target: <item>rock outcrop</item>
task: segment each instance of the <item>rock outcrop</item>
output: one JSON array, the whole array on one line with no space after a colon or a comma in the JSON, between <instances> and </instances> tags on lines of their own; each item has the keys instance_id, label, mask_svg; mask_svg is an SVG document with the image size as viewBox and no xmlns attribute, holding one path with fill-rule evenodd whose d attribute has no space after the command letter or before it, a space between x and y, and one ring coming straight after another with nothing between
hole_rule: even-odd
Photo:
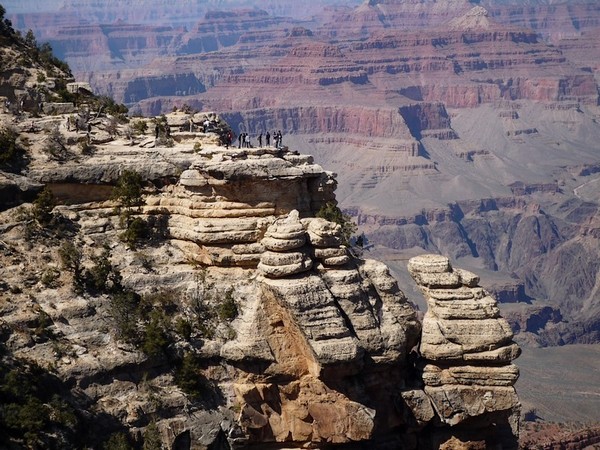
<instances>
[{"instance_id":1,"label":"rock outcrop","mask_svg":"<svg viewBox=\"0 0 600 450\"><path fill-rule=\"evenodd\" d=\"M422 365L424 389L441 421L452 426L466 423L475 428L484 427L489 419L488 414L496 415L503 424L499 429L508 425L512 428L499 431L488 444L503 441L502 432L509 438L518 430L520 406L514 387L519 375L518 369L510 362L519 356L520 350L512 340L513 334L509 325L500 315L495 301L479 284L479 278L471 272L452 268L447 257L436 255L425 255L411 258L407 268L426 298L428 309L423 319L423 330L419 348L423 360Z\"/></svg>"},{"instance_id":2,"label":"rock outcrop","mask_svg":"<svg viewBox=\"0 0 600 450\"><path fill-rule=\"evenodd\" d=\"M469 431L463 423L478 420L472 439L499 439L505 449L513 448L518 430L509 428L519 402L510 392L516 373L513 365L502 365L517 354L501 324L483 336L456 334L447 343L432 331L430 319L441 308L433 303L421 326L416 310L383 263L361 257L343 242L341 225L314 216L323 206L335 201L335 176L314 163L312 157L275 147L234 148L220 143L229 126L213 113L189 114L179 111L164 116L165 137L153 138L143 134L113 138L106 132L110 119L99 115L89 136L95 152L54 162L45 156L46 132L63 133L68 155L77 150L77 130L69 130L65 116L33 118L34 126L22 130L33 151L25 179L33 186L49 188L61 204L52 214L66 224L51 241L40 238L45 232L17 220L13 205L24 200L16 195L3 204L2 221L2 293L13 292L0 305L5 326L20 333L8 332L4 343L11 355L49 365L63 383L76 387L102 417L89 430L97 441L123 428L132 433L147 431L152 421L166 446L182 448L208 448L221 440L231 446L314 447L359 444L433 448ZM448 272L448 262L437 277L472 294L471 300L462 300L472 313L455 320L477 331L502 322L494 305L467 272ZM143 184L143 202L125 212L110 190L125 172L139 174ZM82 265L77 273L61 273L56 263L44 268L47 259L64 258L61 232L80 246ZM100 285L91 284L103 247L108 271L116 272ZM127 221L147 224L145 239L127 237ZM16 271L16 253L24 257L29 246L38 248L36 256ZM158 332L166 341L158 352L149 343ZM453 320L460 309L447 301L444 310ZM418 283L439 287L420 269ZM127 309L125 298L142 298L136 309ZM442 396L452 394L454 409L444 406ZM194 376L181 384L185 366ZM201 402L189 390L189 385L203 393ZM488 418L499 424L494 428L482 425ZM134 328L123 328L128 320L138 321ZM186 366L191 357L196 362L192 369ZM62 285L51 280L62 276ZM486 366L495 357L494 369Z\"/></svg>"}]
</instances>

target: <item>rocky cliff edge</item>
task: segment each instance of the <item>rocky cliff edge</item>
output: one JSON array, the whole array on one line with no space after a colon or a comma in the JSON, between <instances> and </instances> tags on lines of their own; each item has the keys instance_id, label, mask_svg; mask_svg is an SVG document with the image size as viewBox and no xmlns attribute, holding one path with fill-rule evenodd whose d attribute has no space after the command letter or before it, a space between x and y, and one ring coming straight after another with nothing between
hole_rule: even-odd
<instances>
[{"instance_id":1,"label":"rocky cliff edge","mask_svg":"<svg viewBox=\"0 0 600 450\"><path fill-rule=\"evenodd\" d=\"M452 267L445 256L425 255L411 259L408 268L427 298L428 309L422 321L384 264L364 258L344 243L340 225L315 216L324 205L335 201L335 177L307 157L284 147L237 148L221 144L229 128L214 114L178 112L166 115L157 138L151 131L136 133L108 118L96 117L86 133L73 126L74 113L13 121L22 142L27 144L32 159L26 172L2 181L7 196L2 206L0 245L2 252L0 304L4 344L11 357L44 367L65 385L72 407L97 417L93 428L97 441L124 429L139 445L151 425L167 448L187 449L303 446L307 448L475 448L517 448L519 404L514 387L519 371L511 362L520 353L492 297L478 284L478 276ZM113 193L125 174L139 174L142 188L139 201L129 205ZM40 215L41 203L25 204L45 185L59 204ZM60 158L46 150L59 135L64 151ZM139 233L131 235L134 223L144 224ZM68 249L80 259L64 257Z\"/></svg>"}]
</instances>

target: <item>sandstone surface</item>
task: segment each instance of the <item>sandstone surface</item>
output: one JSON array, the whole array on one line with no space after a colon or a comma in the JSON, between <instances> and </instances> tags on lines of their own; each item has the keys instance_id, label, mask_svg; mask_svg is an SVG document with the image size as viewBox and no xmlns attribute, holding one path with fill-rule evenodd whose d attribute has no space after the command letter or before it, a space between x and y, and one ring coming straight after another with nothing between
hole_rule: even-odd
<instances>
[{"instance_id":1,"label":"sandstone surface","mask_svg":"<svg viewBox=\"0 0 600 450\"><path fill-rule=\"evenodd\" d=\"M408 270L418 284L427 301L428 308L423 320L423 330L419 349L424 361L422 374L426 393L432 400L433 407L443 422L454 425L481 420L486 411L492 410L501 417L507 418L512 429L518 428L520 406L514 387L519 375L518 368L510 362L519 356L520 350L512 340L513 334L507 322L499 314L496 303L478 284L478 278L469 272L452 268L447 258L439 255L422 255L412 258L408 263ZM513 433L506 431L509 437Z\"/></svg>"},{"instance_id":2,"label":"sandstone surface","mask_svg":"<svg viewBox=\"0 0 600 450\"><path fill-rule=\"evenodd\" d=\"M71 53L72 60L96 86L108 85L104 91L132 103L147 95L159 95L141 103L140 109L156 113L187 104L197 109L214 108L237 130L250 130L254 144L259 131L283 128L285 145L316 154L320 162L339 173L338 200L358 220L369 251L386 251L394 270L404 276L404 259L424 251L442 253L481 275L485 285L491 279L511 304L509 318L517 339L537 346L598 341L598 189L597 64L597 2L552 3L532 2L528 8L489 1L478 2L488 13L467 2L418 2L368 2L358 8L338 7L326 11L332 19L305 23L245 13L208 15L184 32L178 24L142 27L114 22L109 14L98 16L112 25L67 27L53 45L60 47L88 29L92 43L84 51L106 50L107 38L114 53L111 57ZM232 154L209 150L204 162L192 168L194 135L180 133L178 138L189 142L175 150L152 148L153 138L145 135L143 144L153 162L138 168L158 186L178 184L175 201L153 191L143 212L160 219L168 209L177 250L196 262L246 270L256 267L267 250L260 241L273 219L296 207L291 198L282 198L280 211L269 200L215 201L200 190L210 188L227 197L235 194L219 185L221 175L229 182L245 171L243 165L221 164L229 158L263 158L264 152ZM8 175L9 207L34 198L44 182L70 174L68 182L51 183L57 195L93 202L106 199L120 169L106 161L114 156L122 167L137 167L124 162L139 150L128 153L111 146L95 167L37 168L40 179L32 181ZM354 290L334 285L336 277L354 282L356 275L345 268L352 260L342 247L307 247L294 256L265 255L265 262L299 264L302 270L312 259L312 270L334 278L334 283L321 276L335 297L350 299ZM366 301L338 300L340 311L352 311L367 354L376 354L381 341L394 336L374 329ZM466 299L461 308L435 300L443 320L486 319L498 309L488 297L479 308L478 300ZM253 352L263 361L272 361L271 351L265 344L249 341L233 345L229 358L242 361ZM295 171L278 159L255 165L252 172L264 177L273 170L279 175ZM87 227L99 234L116 226L107 218L83 217ZM63 10L57 27L42 27L33 22L18 22L50 30L77 25ZM449 274L440 286L477 285ZM101 125L92 132L96 145L110 138ZM296 165L310 160L290 152L282 158ZM21 69L3 73L13 82L26 79ZM169 53L184 48L190 49L218 51L198 54ZM246 322L250 334L261 310L256 309ZM515 352L493 350L487 358L509 357ZM168 115L175 132L180 129L180 115ZM62 119L35 122L49 130ZM135 67L128 73L113 70L126 63ZM161 279L167 286L180 275L168 275ZM303 217L311 207L301 203L297 207ZM130 258L142 271L145 258ZM423 395L401 394L416 403ZM75 192L72 185L94 179ZM142 285L141 276L132 277L132 285ZM143 39L133 42L128 33L139 34ZM264 193L253 186L251 198ZM197 136L214 144L215 136ZM20 85L18 95L32 86ZM418 418L431 416L423 409Z\"/></svg>"},{"instance_id":3,"label":"sandstone surface","mask_svg":"<svg viewBox=\"0 0 600 450\"><path fill-rule=\"evenodd\" d=\"M283 147L236 148L221 143L230 126L212 113L172 112L164 116L162 136L130 133L124 124L111 131L111 118L97 112L91 132L70 129L69 114L37 117L27 110L19 117L2 112L2 120L16 119L20 142L28 142L30 160L21 177L5 176L34 197L44 185L60 204L49 211L49 222L39 222L25 196L2 197L1 294L3 345L14 361L34 361L62 382L71 406L79 411L93 410L93 423L80 438L96 443L121 430L145 442L154 426L165 446L181 448L211 448L216 445L326 448L331 445L401 445L407 448L431 448L450 439L463 417L491 417L503 423L502 437L490 428L491 439L502 439L503 448L516 448L517 428L504 437L514 418L506 412L517 405L507 393L517 375L513 366L483 373L470 367L439 373L426 368L447 356L445 342L435 348L425 328L423 338L417 312L383 263L356 256L358 251L342 244L341 225L314 216L324 205L335 201L336 178L308 157ZM128 207L111 193L126 173L140 174L143 201ZM486 362L508 337L492 332L478 344L473 336L466 338L471 354ZM438 408L439 394L445 389L462 400L464 412L457 415ZM59 160L47 152L49 136L62 135L67 153ZM73 272L65 266L65 250L73 242L82 260ZM455 270L457 281L476 291L477 276ZM136 219L147 225L145 237L127 238ZM93 284L101 260L110 273L102 285ZM189 123L212 121L211 131L188 131ZM460 320L476 329L481 319L473 314ZM94 149L86 155L78 144L81 134ZM446 270L448 262L423 271L423 276ZM493 390L495 400L474 400L472 392L486 395ZM420 340L429 350L419 357L415 351ZM132 311L126 304L127 297L140 303ZM166 340L157 351L154 335ZM435 422L435 433L421 431ZM497 310L490 313L498 322Z\"/></svg>"}]
</instances>

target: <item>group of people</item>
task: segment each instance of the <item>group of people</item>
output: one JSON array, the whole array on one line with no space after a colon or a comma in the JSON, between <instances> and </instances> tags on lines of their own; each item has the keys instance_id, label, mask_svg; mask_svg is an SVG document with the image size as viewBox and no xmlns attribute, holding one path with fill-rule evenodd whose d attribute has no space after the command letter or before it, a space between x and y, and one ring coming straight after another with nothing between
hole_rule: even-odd
<instances>
[{"instance_id":1,"label":"group of people","mask_svg":"<svg viewBox=\"0 0 600 450\"><path fill-rule=\"evenodd\" d=\"M268 130L264 136L265 140L265 145L270 147L271 143L271 138L273 138L273 143L276 148L281 148L283 144L282 143L282 134L280 130L271 134ZM251 144L250 137L248 133L242 132L238 137L238 148L250 148ZM257 137L259 147L263 147L263 133L261 132Z\"/></svg>"},{"instance_id":2,"label":"group of people","mask_svg":"<svg viewBox=\"0 0 600 450\"><path fill-rule=\"evenodd\" d=\"M4 104L3 112L7 113L20 114L25 112L26 110L33 113L38 113L38 114L43 112L43 101L39 101L32 106L31 103L36 100L28 96L28 104L26 101L25 97L21 97L16 103L12 103L9 99L5 99ZM35 109L37 106L37 110Z\"/></svg>"}]
</instances>

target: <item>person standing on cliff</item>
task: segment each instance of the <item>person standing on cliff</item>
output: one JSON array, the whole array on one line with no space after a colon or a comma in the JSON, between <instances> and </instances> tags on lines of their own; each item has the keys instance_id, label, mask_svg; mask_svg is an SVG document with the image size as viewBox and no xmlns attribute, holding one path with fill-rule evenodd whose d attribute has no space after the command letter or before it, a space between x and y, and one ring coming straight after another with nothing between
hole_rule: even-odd
<instances>
[{"instance_id":1,"label":"person standing on cliff","mask_svg":"<svg viewBox=\"0 0 600 450\"><path fill-rule=\"evenodd\" d=\"M242 141L244 141L244 134L243 132L238 135L238 149L240 149L242 144Z\"/></svg>"},{"instance_id":2,"label":"person standing on cliff","mask_svg":"<svg viewBox=\"0 0 600 450\"><path fill-rule=\"evenodd\" d=\"M262 147L262 132L261 132L258 137L258 141L259 147Z\"/></svg>"},{"instance_id":3,"label":"person standing on cliff","mask_svg":"<svg viewBox=\"0 0 600 450\"><path fill-rule=\"evenodd\" d=\"M267 130L266 134L265 139L266 137L266 145L267 147L270 146L270 140L271 136L269 132Z\"/></svg>"},{"instance_id":4,"label":"person standing on cliff","mask_svg":"<svg viewBox=\"0 0 600 450\"><path fill-rule=\"evenodd\" d=\"M277 133L278 147L279 148L283 147L282 140L282 134L280 129Z\"/></svg>"},{"instance_id":5,"label":"person standing on cliff","mask_svg":"<svg viewBox=\"0 0 600 450\"><path fill-rule=\"evenodd\" d=\"M246 148L250 148L250 138L248 133L246 133L245 136L245 146Z\"/></svg>"},{"instance_id":6,"label":"person standing on cliff","mask_svg":"<svg viewBox=\"0 0 600 450\"><path fill-rule=\"evenodd\" d=\"M160 128L158 124L159 123L156 123L155 128L155 139L158 139L159 135Z\"/></svg>"}]
</instances>

